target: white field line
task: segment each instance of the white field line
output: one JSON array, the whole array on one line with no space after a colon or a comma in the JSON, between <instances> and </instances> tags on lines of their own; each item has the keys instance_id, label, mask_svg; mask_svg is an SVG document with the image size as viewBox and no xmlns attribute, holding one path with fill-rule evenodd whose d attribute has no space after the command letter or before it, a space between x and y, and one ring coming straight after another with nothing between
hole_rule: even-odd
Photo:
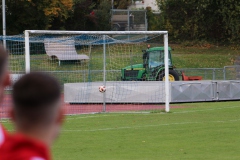
<instances>
[{"instance_id":1,"label":"white field line","mask_svg":"<svg viewBox=\"0 0 240 160\"><path fill-rule=\"evenodd\" d=\"M67 120L70 119L68 120L74 119L78 119L93 118L106 117L110 117L126 115L141 114L145 115L144 114L150 115L149 114L151 113L149 112L111 112L111 113L109 112L107 113L98 113L93 115L92 113L90 116L85 116L79 117L79 115L76 115L76 117L67 116Z\"/></svg>"},{"instance_id":2,"label":"white field line","mask_svg":"<svg viewBox=\"0 0 240 160\"><path fill-rule=\"evenodd\" d=\"M140 128L147 127L161 126L176 125L193 124L197 124L204 123L206 122L185 122L181 123L175 123L165 124L151 125L139 126L135 126L127 127L129 126L123 127L110 128L106 128L91 130L61 130L64 132L72 132L97 131L111 130L124 129ZM78 119L93 118L110 117L116 116L120 116L125 115L123 116L137 114L147 115L151 115L151 113L147 114L149 112L129 112L127 115L124 111L123 113L114 113L114 115L113 115L110 113L100 113L102 114L97 113L100 115L92 114L91 116L87 116L79 117L79 115L76 117L71 117L67 116L66 121L74 119ZM225 107L209 109L195 110L191 111L173 112L172 114L188 113L197 112L211 111L224 109L239 108L240 106L228 106L230 107ZM235 120L219 121L209 121L206 123L219 123L232 122L236 122L240 120L240 119L233 119ZM11 121L4 119L2 120L0 120L1 123L8 123ZM164 112L161 114L165 114Z\"/></svg>"},{"instance_id":3,"label":"white field line","mask_svg":"<svg viewBox=\"0 0 240 160\"><path fill-rule=\"evenodd\" d=\"M79 115L76 117L67 117L66 120L79 119L93 118L107 117L120 116L118 115L104 115L104 112L102 115L88 116L79 117Z\"/></svg>"},{"instance_id":4,"label":"white field line","mask_svg":"<svg viewBox=\"0 0 240 160\"><path fill-rule=\"evenodd\" d=\"M102 113L92 114L89 116L83 116L81 118L78 114L76 117L72 116L67 116L66 120L77 119L95 118L108 117L112 117L126 115L140 114L145 115L153 114L155 113L147 112L115 112L111 113ZM189 113L198 112L210 111L219 110L225 109L238 108L240 107L240 105L238 106L225 107L209 109L196 110L188 111L172 112L171 114ZM163 112L162 112L159 114L167 114Z\"/></svg>"},{"instance_id":5,"label":"white field line","mask_svg":"<svg viewBox=\"0 0 240 160\"><path fill-rule=\"evenodd\" d=\"M224 107L219 108L205 109L199 110L187 111L173 112L175 114L182 113L186 113L199 112L208 111L212 111L226 109L239 108L240 106L240 105L238 106Z\"/></svg>"},{"instance_id":6,"label":"white field line","mask_svg":"<svg viewBox=\"0 0 240 160\"><path fill-rule=\"evenodd\" d=\"M114 130L129 129L141 128L152 127L164 126L179 125L192 124L196 124L213 123L229 123L236 122L240 121L240 119L232 119L234 120L218 121L214 121L198 122L190 122L174 123L169 123L153 125L149 125L135 126L128 126L122 127L106 128L93 129L87 130L61 130L64 132L87 132L104 131Z\"/></svg>"}]
</instances>

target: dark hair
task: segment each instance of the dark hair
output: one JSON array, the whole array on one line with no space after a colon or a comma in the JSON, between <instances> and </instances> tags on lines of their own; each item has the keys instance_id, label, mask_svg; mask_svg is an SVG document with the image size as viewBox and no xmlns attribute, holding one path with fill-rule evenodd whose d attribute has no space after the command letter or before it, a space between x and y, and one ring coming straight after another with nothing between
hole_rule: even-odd
<instances>
[{"instance_id":1,"label":"dark hair","mask_svg":"<svg viewBox=\"0 0 240 160\"><path fill-rule=\"evenodd\" d=\"M49 119L51 119L52 115L52 114L55 110L55 103L58 102L61 96L61 89L60 85L56 79L49 75L44 73L37 72L33 72L28 74L27 74L22 77L14 84L13 89L13 106L16 112L16 114L17 118L27 123L36 125L36 123L49 123Z\"/></svg>"},{"instance_id":2,"label":"dark hair","mask_svg":"<svg viewBox=\"0 0 240 160\"><path fill-rule=\"evenodd\" d=\"M5 68L7 63L8 55L7 51L6 51L2 45L0 45L0 77L1 77L3 73L6 68Z\"/></svg>"}]
</instances>

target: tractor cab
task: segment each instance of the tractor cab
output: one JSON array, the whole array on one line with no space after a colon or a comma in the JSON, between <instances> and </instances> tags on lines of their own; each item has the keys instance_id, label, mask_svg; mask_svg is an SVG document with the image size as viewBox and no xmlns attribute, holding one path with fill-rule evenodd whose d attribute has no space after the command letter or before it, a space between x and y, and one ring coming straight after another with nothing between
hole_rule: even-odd
<instances>
[{"instance_id":1,"label":"tractor cab","mask_svg":"<svg viewBox=\"0 0 240 160\"><path fill-rule=\"evenodd\" d=\"M143 50L143 64L144 68L145 68L151 71L151 70L155 70L153 69L164 67L164 47L153 47L155 48L151 48L147 50ZM169 51L168 60L169 58L168 64L171 69L173 65L172 66L171 52L170 54L171 49L169 46Z\"/></svg>"},{"instance_id":2,"label":"tractor cab","mask_svg":"<svg viewBox=\"0 0 240 160\"><path fill-rule=\"evenodd\" d=\"M147 50L143 50L143 57L142 55L143 63L141 64L136 64L122 68L121 71L122 74L121 79L125 81L132 80L140 80L153 81L157 81L155 80L161 81L165 79L165 75L164 70L165 70L164 59L164 47L152 47L151 49L149 45ZM171 49L169 46L168 51L168 56L169 76L171 81L179 80L179 77L177 72L173 70L172 60L171 55Z\"/></svg>"}]
</instances>

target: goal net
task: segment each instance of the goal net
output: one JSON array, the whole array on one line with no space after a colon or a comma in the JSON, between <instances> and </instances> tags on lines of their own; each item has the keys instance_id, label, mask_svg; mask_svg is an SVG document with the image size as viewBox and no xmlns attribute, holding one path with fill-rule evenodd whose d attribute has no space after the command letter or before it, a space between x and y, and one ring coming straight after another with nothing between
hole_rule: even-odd
<instances>
[{"instance_id":1,"label":"goal net","mask_svg":"<svg viewBox=\"0 0 240 160\"><path fill-rule=\"evenodd\" d=\"M7 47L10 52L10 64L11 76L13 82L26 73L37 71L46 72L56 77L60 82L63 88L62 95L65 105L68 114L75 114L99 112L127 112L131 111L136 112L159 110L169 111L169 91L168 68L168 36L167 31L125 31L121 32L113 31L96 32L84 31L51 31L27 30L24 35L7 37ZM150 64L150 58L147 50L155 48L157 54L164 53L165 63L157 66ZM11 87L6 88L5 104L8 106L11 100L10 95ZM99 86L105 86L106 92L99 92ZM159 78L160 73L165 76L164 81ZM159 55L154 58L159 62Z\"/></svg>"}]
</instances>

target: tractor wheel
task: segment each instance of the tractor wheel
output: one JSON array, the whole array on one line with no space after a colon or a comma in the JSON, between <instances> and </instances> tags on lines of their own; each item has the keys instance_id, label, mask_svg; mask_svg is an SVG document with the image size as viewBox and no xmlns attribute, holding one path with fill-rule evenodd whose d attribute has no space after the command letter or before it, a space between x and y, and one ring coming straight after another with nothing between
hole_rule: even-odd
<instances>
[{"instance_id":1,"label":"tractor wheel","mask_svg":"<svg viewBox=\"0 0 240 160\"><path fill-rule=\"evenodd\" d=\"M177 72L173 70L169 69L169 81L179 81L179 76ZM165 81L165 75L164 71L160 73L158 79L160 81Z\"/></svg>"}]
</instances>

